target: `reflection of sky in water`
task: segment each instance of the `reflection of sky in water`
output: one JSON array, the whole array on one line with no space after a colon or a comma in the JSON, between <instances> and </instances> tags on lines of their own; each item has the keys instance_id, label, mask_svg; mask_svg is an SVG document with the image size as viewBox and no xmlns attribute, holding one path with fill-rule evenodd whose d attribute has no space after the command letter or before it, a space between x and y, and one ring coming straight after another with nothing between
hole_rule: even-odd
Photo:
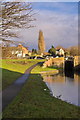
<instances>
[{"instance_id":1,"label":"reflection of sky in water","mask_svg":"<svg viewBox=\"0 0 80 120\"><path fill-rule=\"evenodd\" d=\"M48 87L51 91L53 95L53 96L58 97L63 100L71 103L77 105L79 104L78 101L79 103L78 98L78 86L80 86L80 82L78 78L78 75L74 75L74 79L69 77L65 77L64 75L60 75L60 74L56 76L49 75L45 76L43 76L44 80L46 83Z\"/></svg>"}]
</instances>

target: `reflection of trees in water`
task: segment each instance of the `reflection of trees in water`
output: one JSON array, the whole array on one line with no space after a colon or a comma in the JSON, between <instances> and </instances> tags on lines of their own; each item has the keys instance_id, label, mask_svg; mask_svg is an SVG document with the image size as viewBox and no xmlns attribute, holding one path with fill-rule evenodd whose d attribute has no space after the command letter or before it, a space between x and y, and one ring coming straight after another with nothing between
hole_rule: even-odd
<instances>
[{"instance_id":1,"label":"reflection of trees in water","mask_svg":"<svg viewBox=\"0 0 80 120\"><path fill-rule=\"evenodd\" d=\"M65 83L65 76L58 74L60 75L53 75L55 76L51 75L44 75L43 78L45 82L54 83L52 82Z\"/></svg>"},{"instance_id":2,"label":"reflection of trees in water","mask_svg":"<svg viewBox=\"0 0 80 120\"><path fill-rule=\"evenodd\" d=\"M69 82L78 83L79 82L80 84L80 76L76 74L74 74L74 78L69 77L65 77L65 75L63 74L59 74L57 75L42 75L44 81L50 83L64 83Z\"/></svg>"},{"instance_id":3,"label":"reflection of trees in water","mask_svg":"<svg viewBox=\"0 0 80 120\"><path fill-rule=\"evenodd\" d=\"M74 74L74 82L76 83L80 83L80 75L76 74Z\"/></svg>"},{"instance_id":4,"label":"reflection of trees in water","mask_svg":"<svg viewBox=\"0 0 80 120\"><path fill-rule=\"evenodd\" d=\"M74 71L65 71L65 76L68 77L75 79L74 78Z\"/></svg>"}]
</instances>

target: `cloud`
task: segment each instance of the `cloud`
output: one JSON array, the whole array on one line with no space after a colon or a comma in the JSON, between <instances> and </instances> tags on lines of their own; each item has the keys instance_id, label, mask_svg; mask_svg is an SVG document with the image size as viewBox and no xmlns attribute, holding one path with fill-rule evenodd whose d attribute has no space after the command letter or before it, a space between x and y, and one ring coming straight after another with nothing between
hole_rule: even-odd
<instances>
[{"instance_id":1,"label":"cloud","mask_svg":"<svg viewBox=\"0 0 80 120\"><path fill-rule=\"evenodd\" d=\"M58 45L62 45L64 47L68 47L73 45L77 45L78 43L78 11L77 7L78 9L78 4L76 3L65 3L65 2L63 3L55 2L55 5L54 2L50 3L51 2L46 3L48 2L41 3L41 2L39 3L34 3L33 6L34 10L35 8L35 12L38 11L38 15L37 13L34 17L38 19L32 23L32 24L36 26L36 27L29 29L22 29L22 30L18 32L21 41L25 42L25 44L29 49L36 48L37 48L38 44L38 40L39 32L40 28L43 32L44 34L44 37L46 45L46 49L48 49L52 46L51 45L57 46Z\"/></svg>"},{"instance_id":2,"label":"cloud","mask_svg":"<svg viewBox=\"0 0 80 120\"><path fill-rule=\"evenodd\" d=\"M46 10L41 10L39 14L38 16L37 14L37 21L34 22L36 26L35 28L24 30L26 29L22 30L21 35L26 44L29 48L29 49L33 48L37 48L38 38L39 31L40 29L42 30L44 34L44 38L46 43L46 49L48 49L52 46L51 45L57 46L58 45L62 45L64 47L68 47L72 45L77 45L78 43L78 16L77 14L73 15L69 14L63 14L63 13L61 14L53 12L54 11L47 10L47 13Z\"/></svg>"}]
</instances>

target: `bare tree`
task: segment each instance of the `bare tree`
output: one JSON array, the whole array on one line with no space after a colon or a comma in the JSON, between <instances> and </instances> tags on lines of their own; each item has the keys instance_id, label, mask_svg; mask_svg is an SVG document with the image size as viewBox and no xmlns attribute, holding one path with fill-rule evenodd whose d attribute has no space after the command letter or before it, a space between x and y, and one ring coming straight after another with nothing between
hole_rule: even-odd
<instances>
[{"instance_id":1,"label":"bare tree","mask_svg":"<svg viewBox=\"0 0 80 120\"><path fill-rule=\"evenodd\" d=\"M32 9L32 5L31 3L23 2L3 2L1 3L2 9L1 8L0 13L3 13L0 15L0 19L2 19L2 24L0 21L0 25L1 31L0 30L1 34L1 40L5 42L7 42L5 41L13 43L14 41L9 40L8 38L14 37L18 37L18 36L15 32L14 33L15 29L24 28L22 27L29 28L34 27L30 24L32 23L30 22L35 20L33 17L34 14Z\"/></svg>"},{"instance_id":2,"label":"bare tree","mask_svg":"<svg viewBox=\"0 0 80 120\"><path fill-rule=\"evenodd\" d=\"M67 49L67 50L71 56L76 56L80 55L80 48L79 50L80 46L76 45L77 46L72 46L68 48Z\"/></svg>"}]
</instances>

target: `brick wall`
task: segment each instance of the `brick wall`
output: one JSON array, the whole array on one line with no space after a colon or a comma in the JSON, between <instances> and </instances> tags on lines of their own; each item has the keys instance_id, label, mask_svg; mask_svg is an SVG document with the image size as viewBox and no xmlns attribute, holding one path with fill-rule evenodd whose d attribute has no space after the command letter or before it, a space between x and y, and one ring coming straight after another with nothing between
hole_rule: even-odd
<instances>
[{"instance_id":1,"label":"brick wall","mask_svg":"<svg viewBox=\"0 0 80 120\"><path fill-rule=\"evenodd\" d=\"M48 60L44 62L43 66L44 68L47 67L52 66L63 67L64 65L64 57L60 57L58 58L51 58Z\"/></svg>"},{"instance_id":2,"label":"brick wall","mask_svg":"<svg viewBox=\"0 0 80 120\"><path fill-rule=\"evenodd\" d=\"M51 58L43 63L43 68L51 66L63 67L64 69L64 57L61 57L57 58ZM74 59L74 67L80 64L80 56L75 56Z\"/></svg>"},{"instance_id":3,"label":"brick wall","mask_svg":"<svg viewBox=\"0 0 80 120\"><path fill-rule=\"evenodd\" d=\"M80 56L75 56L74 59L74 66L76 66L80 64Z\"/></svg>"}]
</instances>

